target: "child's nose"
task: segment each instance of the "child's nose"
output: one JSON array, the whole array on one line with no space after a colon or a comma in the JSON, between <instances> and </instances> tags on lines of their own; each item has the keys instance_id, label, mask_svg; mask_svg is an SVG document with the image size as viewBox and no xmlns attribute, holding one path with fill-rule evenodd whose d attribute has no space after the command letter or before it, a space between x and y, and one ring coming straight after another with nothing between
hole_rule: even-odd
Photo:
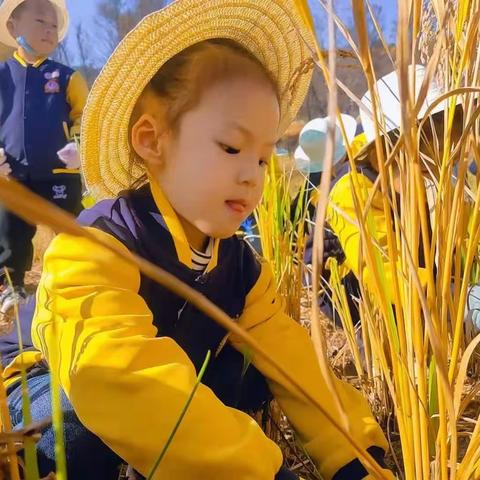
<instances>
[{"instance_id":1,"label":"child's nose","mask_svg":"<svg viewBox=\"0 0 480 480\"><path fill-rule=\"evenodd\" d=\"M253 161L245 162L242 166L239 172L238 177L239 183L248 185L253 187L257 185L259 178L259 172L260 168L258 160Z\"/></svg>"}]
</instances>

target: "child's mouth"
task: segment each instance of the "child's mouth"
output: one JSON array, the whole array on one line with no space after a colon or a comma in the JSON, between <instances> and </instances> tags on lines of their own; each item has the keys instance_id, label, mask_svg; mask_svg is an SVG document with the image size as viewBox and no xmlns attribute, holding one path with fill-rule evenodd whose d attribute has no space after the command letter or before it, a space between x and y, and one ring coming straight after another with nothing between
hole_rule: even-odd
<instances>
[{"instance_id":1,"label":"child's mouth","mask_svg":"<svg viewBox=\"0 0 480 480\"><path fill-rule=\"evenodd\" d=\"M248 203L243 200L227 200L225 203L230 210L234 213L238 215L245 215L247 212L247 204Z\"/></svg>"}]
</instances>

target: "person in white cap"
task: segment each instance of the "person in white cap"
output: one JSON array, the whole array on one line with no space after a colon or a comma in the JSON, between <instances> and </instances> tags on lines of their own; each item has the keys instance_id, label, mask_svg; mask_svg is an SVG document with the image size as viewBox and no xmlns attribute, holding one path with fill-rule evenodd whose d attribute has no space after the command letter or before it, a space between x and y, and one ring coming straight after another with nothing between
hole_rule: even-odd
<instances>
[{"instance_id":1,"label":"person in white cap","mask_svg":"<svg viewBox=\"0 0 480 480\"><path fill-rule=\"evenodd\" d=\"M307 175L322 172L324 169L329 123L329 117L311 119L301 130L299 137L299 145L295 152L295 159L297 168ZM344 158L346 151L345 140L342 135L338 120L335 126L335 145L333 161L334 166ZM349 115L341 114L341 118L344 126L348 144L351 143L355 137L357 126L356 120Z\"/></svg>"},{"instance_id":2,"label":"person in white cap","mask_svg":"<svg viewBox=\"0 0 480 480\"><path fill-rule=\"evenodd\" d=\"M352 189L352 172L349 164L345 164L345 168L338 172L330 193L326 221L336 235L343 251L336 259L345 264L343 281L351 297L359 297L358 279L362 276L367 289L373 285L373 274L359 260L361 246L360 231L357 225ZM374 120L371 112L372 108L371 95L368 91L362 98L363 107L360 113L365 136L369 143L355 158L359 188L369 194L378 175L378 165L376 157ZM393 140L397 137L400 126L401 111L398 76L395 71L378 80L376 86L379 102L379 109L382 113L381 125L382 141L385 149L388 136ZM429 121L424 122L419 149L421 156L433 158L438 156L434 148L443 149L443 118L447 102L442 102L432 111ZM387 240L386 235L387 228L382 199L382 193L378 190L373 197L369 210L372 221L375 225L377 244L386 249ZM434 81L418 114L418 120L423 118L427 109L443 92ZM460 138L463 110L461 105L457 105L455 111L455 120L451 137L455 142ZM385 293L393 303L393 294L391 290L393 272L388 261L384 263L385 279ZM416 79L416 99L425 76L425 67L421 65L411 66L414 71ZM358 321L359 315L353 301L351 307L352 317ZM438 140L437 147L433 146L434 131ZM419 273L421 281L424 276L424 271L421 267ZM431 170L435 171L435 165L430 165ZM424 256L420 251L420 259ZM344 212L339 216L338 211Z\"/></svg>"},{"instance_id":3,"label":"person in white cap","mask_svg":"<svg viewBox=\"0 0 480 480\"><path fill-rule=\"evenodd\" d=\"M294 153L294 157L296 169L308 178L307 190L308 206L311 218L313 218L316 206L315 195L317 189L320 184L321 176L325 166L326 147L327 143L329 123L329 117L323 117L321 118L315 118L306 123L299 134L299 144ZM335 141L333 161L334 170L341 160L345 159L346 149L346 143L351 144L355 137L357 127L357 123L355 119L349 115L341 114L341 118L345 129L346 139L343 138L338 119L335 124Z\"/></svg>"},{"instance_id":4,"label":"person in white cap","mask_svg":"<svg viewBox=\"0 0 480 480\"><path fill-rule=\"evenodd\" d=\"M0 64L0 175L9 177L21 182L28 188L73 214L80 213L82 188L79 170L79 158L74 137L80 133L80 123L88 91L86 83L80 73L48 58L55 50L67 31L69 19L64 0L4 0L0 7L0 42L16 49L12 57ZM36 229L14 215L5 211L0 214L0 272L9 269L13 286L8 286L6 276L1 279L0 306L0 316L6 314L17 301L25 298L24 281L25 272L31 268L33 255L32 239Z\"/></svg>"}]
</instances>

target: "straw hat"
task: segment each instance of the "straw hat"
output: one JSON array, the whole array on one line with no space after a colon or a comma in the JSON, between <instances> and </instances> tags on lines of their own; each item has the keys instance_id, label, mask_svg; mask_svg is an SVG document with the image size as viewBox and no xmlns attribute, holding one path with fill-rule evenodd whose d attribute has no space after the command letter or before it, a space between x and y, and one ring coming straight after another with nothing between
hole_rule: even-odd
<instances>
[{"instance_id":1,"label":"straw hat","mask_svg":"<svg viewBox=\"0 0 480 480\"><path fill-rule=\"evenodd\" d=\"M398 129L401 123L400 87L397 72L394 71L377 80L375 87L378 93L379 104L378 104L379 110L383 112L385 125L385 134ZM362 98L361 102L365 108L360 109L361 122L368 142L372 142L375 138L375 128L373 119L371 95L369 90ZM439 85L433 80L432 80L424 102L418 113L418 120L423 118L428 108L443 92ZM409 68L414 69L415 81L415 99L417 99L426 74L425 66L421 65L413 65ZM449 100L447 100L436 105L431 113L432 115L446 109Z\"/></svg>"},{"instance_id":2,"label":"straw hat","mask_svg":"<svg viewBox=\"0 0 480 480\"><path fill-rule=\"evenodd\" d=\"M0 42L8 46L15 48L18 46L16 41L10 34L7 27L7 23L15 9L26 0L3 0L0 6ZM59 24L58 27L59 41L62 41L65 37L67 33L69 24L69 17L67 8L64 0L49 0L56 10Z\"/></svg>"},{"instance_id":3,"label":"straw hat","mask_svg":"<svg viewBox=\"0 0 480 480\"><path fill-rule=\"evenodd\" d=\"M301 21L292 0L177 0L165 8L146 17L120 44L110 58L97 79L92 89L83 115L81 147L83 170L87 186L94 197L98 199L116 196L122 190L129 187L132 178L138 178L145 172L141 165L131 166L128 133L129 123L133 109L142 92L156 72L171 58L188 47L207 39L224 38L234 40L255 55L271 73L278 84L281 95L281 128L283 132L293 120L302 104L309 87L313 67L311 34Z\"/></svg>"},{"instance_id":4,"label":"straw hat","mask_svg":"<svg viewBox=\"0 0 480 480\"><path fill-rule=\"evenodd\" d=\"M12 56L14 50L13 48L8 46L1 43L0 44L0 61L4 61Z\"/></svg>"},{"instance_id":5,"label":"straw hat","mask_svg":"<svg viewBox=\"0 0 480 480\"><path fill-rule=\"evenodd\" d=\"M300 134L299 139L299 146L294 153L297 169L305 173L317 173L323 171L327 140L328 136L329 117L312 119L305 125ZM345 141L342 135L338 120L336 118L335 148L333 162L335 166L344 156L346 152L346 148ZM357 126L356 120L349 115L341 114L341 116L347 138L348 143L351 143L354 139Z\"/></svg>"}]
</instances>

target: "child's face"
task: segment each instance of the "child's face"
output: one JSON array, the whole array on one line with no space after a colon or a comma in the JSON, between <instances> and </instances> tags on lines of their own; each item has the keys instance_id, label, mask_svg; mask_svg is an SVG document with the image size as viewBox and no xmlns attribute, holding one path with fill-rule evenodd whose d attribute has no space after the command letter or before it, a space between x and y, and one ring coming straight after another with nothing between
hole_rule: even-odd
<instances>
[{"instance_id":1,"label":"child's face","mask_svg":"<svg viewBox=\"0 0 480 480\"><path fill-rule=\"evenodd\" d=\"M41 57L50 55L58 47L58 20L55 8L48 0L25 0L23 8L17 18L11 18L8 23L9 32L15 38L23 36L32 49Z\"/></svg>"},{"instance_id":2,"label":"child's face","mask_svg":"<svg viewBox=\"0 0 480 480\"><path fill-rule=\"evenodd\" d=\"M204 93L199 104L182 117L177 132L164 134L162 141L161 165L147 165L179 216L191 245L199 246L206 237L226 238L234 234L240 225L252 212L261 198L267 166L277 139L280 114L278 100L271 87L256 80L238 79L215 84Z\"/></svg>"}]
</instances>

